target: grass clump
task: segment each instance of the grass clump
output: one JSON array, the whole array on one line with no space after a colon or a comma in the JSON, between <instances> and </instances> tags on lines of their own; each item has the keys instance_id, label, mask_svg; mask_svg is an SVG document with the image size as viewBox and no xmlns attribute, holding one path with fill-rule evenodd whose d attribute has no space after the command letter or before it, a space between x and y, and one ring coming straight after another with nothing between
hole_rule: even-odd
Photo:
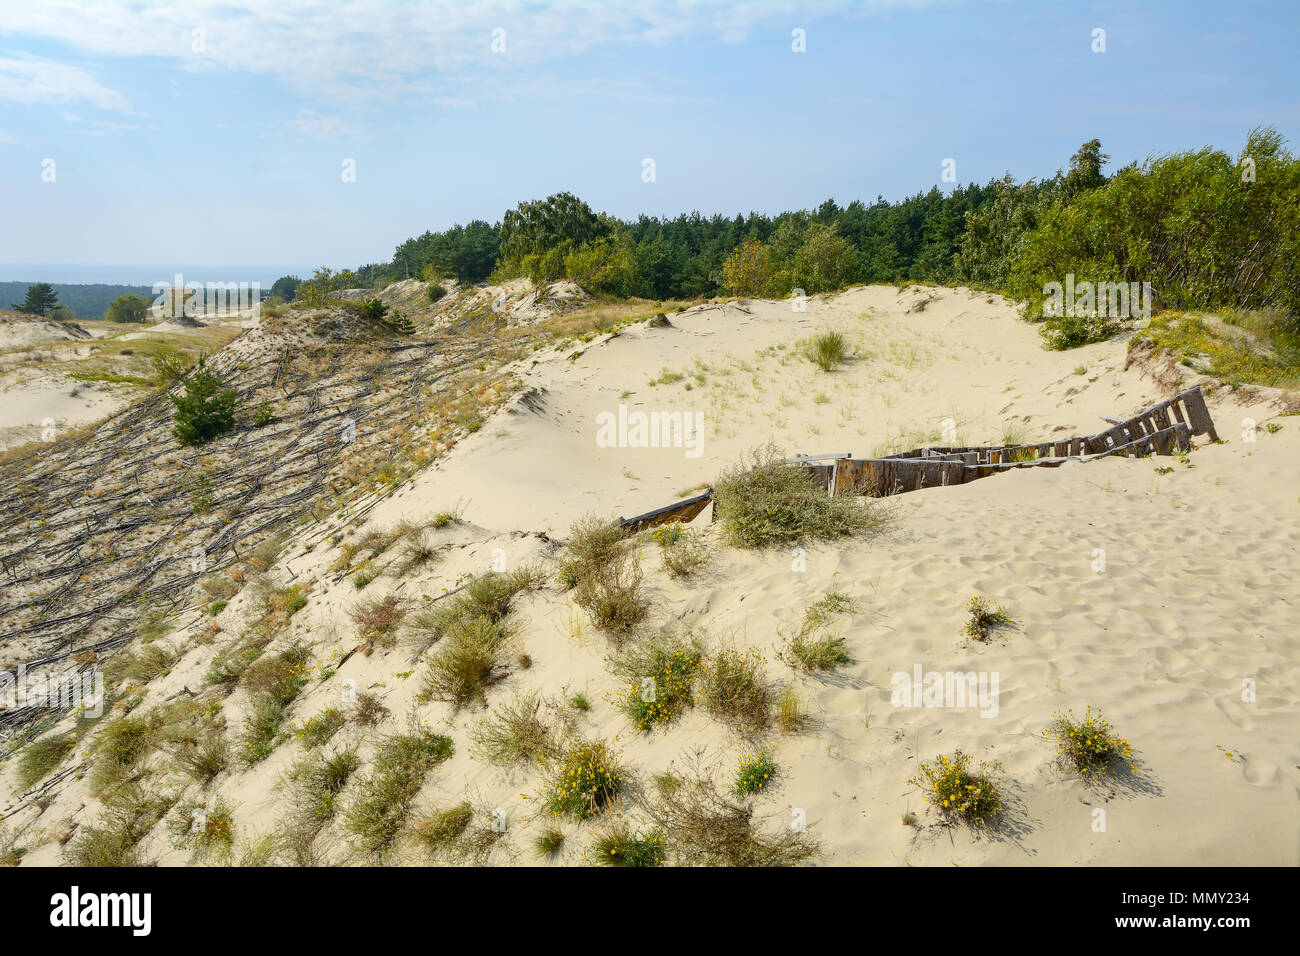
<instances>
[{"instance_id":1,"label":"grass clump","mask_svg":"<svg viewBox=\"0 0 1300 956\"><path fill-rule=\"evenodd\" d=\"M282 778L281 785L288 792L289 812L280 827L283 841L295 865L314 865L317 861L312 849L313 842L322 829L335 817L339 808L339 797L360 764L355 750L344 750L327 757L318 751L294 764Z\"/></svg>"},{"instance_id":2,"label":"grass clump","mask_svg":"<svg viewBox=\"0 0 1300 956\"><path fill-rule=\"evenodd\" d=\"M768 750L765 748L756 755L751 753L739 756L736 778L731 791L737 796L742 797L757 794L767 786L776 775L777 767Z\"/></svg>"},{"instance_id":3,"label":"grass clump","mask_svg":"<svg viewBox=\"0 0 1300 956\"><path fill-rule=\"evenodd\" d=\"M806 610L799 628L787 638L778 656L791 667L806 672L829 671L853 661L842 637L836 634L820 633L826 624L836 616L856 611L856 603L846 594L837 590L833 590Z\"/></svg>"},{"instance_id":4,"label":"grass clump","mask_svg":"<svg viewBox=\"0 0 1300 956\"><path fill-rule=\"evenodd\" d=\"M635 834L624 822L612 822L596 837L591 850L591 860L600 865L626 867L658 867L664 864L664 837L655 829L640 835Z\"/></svg>"},{"instance_id":5,"label":"grass clump","mask_svg":"<svg viewBox=\"0 0 1300 956\"><path fill-rule=\"evenodd\" d=\"M565 841L565 836L562 830L556 827L550 827L542 831L534 840L533 844L538 855L547 858L553 857L559 853Z\"/></svg>"},{"instance_id":6,"label":"grass clump","mask_svg":"<svg viewBox=\"0 0 1300 956\"><path fill-rule=\"evenodd\" d=\"M770 726L776 694L764 676L765 658L756 651L743 651L733 648L724 648L716 656L707 658L703 668L699 698L708 711L741 735L750 736L761 733Z\"/></svg>"},{"instance_id":7,"label":"grass clump","mask_svg":"<svg viewBox=\"0 0 1300 956\"><path fill-rule=\"evenodd\" d=\"M811 539L830 539L881 531L885 528L885 517L871 501L853 496L828 497L825 487L813 482L801 468L784 464L772 445L751 455L751 468L742 464L720 476L715 483L715 511L724 536L732 544L742 547L761 547Z\"/></svg>"},{"instance_id":8,"label":"grass clump","mask_svg":"<svg viewBox=\"0 0 1300 956\"><path fill-rule=\"evenodd\" d=\"M137 767L140 761L157 745L160 727L157 719L148 715L132 716L128 715L114 720L105 727L96 743L96 758L90 777L91 790L101 792L120 783Z\"/></svg>"},{"instance_id":9,"label":"grass clump","mask_svg":"<svg viewBox=\"0 0 1300 956\"><path fill-rule=\"evenodd\" d=\"M1046 735L1047 740L1056 740L1058 758L1064 766L1080 774L1087 786L1097 782L1102 776L1111 774L1121 768L1130 773L1136 772L1139 765L1132 747L1127 740L1118 736L1109 721L1099 713L1094 715L1089 705L1082 721L1077 722L1069 712L1053 714L1053 722Z\"/></svg>"},{"instance_id":10,"label":"grass clump","mask_svg":"<svg viewBox=\"0 0 1300 956\"><path fill-rule=\"evenodd\" d=\"M817 334L802 344L802 355L826 372L832 371L844 362L848 352L848 343L843 334L836 330Z\"/></svg>"},{"instance_id":11,"label":"grass clump","mask_svg":"<svg viewBox=\"0 0 1300 956\"><path fill-rule=\"evenodd\" d=\"M932 761L921 762L918 774L910 781L922 789L925 800L947 824L964 823L976 828L985 827L993 823L1004 805L1000 793L1001 779L1001 767L983 761L977 768L972 766L971 758L959 749L950 755L942 755Z\"/></svg>"},{"instance_id":12,"label":"grass clump","mask_svg":"<svg viewBox=\"0 0 1300 956\"><path fill-rule=\"evenodd\" d=\"M65 852L65 862L73 866L90 868L143 866L150 862L141 855L138 844L171 808L172 801L164 797L149 794L137 782L119 786L103 795L104 808L95 824L81 827L75 839L69 843Z\"/></svg>"},{"instance_id":13,"label":"grass clump","mask_svg":"<svg viewBox=\"0 0 1300 956\"><path fill-rule=\"evenodd\" d=\"M345 717L341 710L332 706L327 706L324 710L304 722L298 729L296 735L308 748L320 746L328 742L345 723Z\"/></svg>"},{"instance_id":14,"label":"grass clump","mask_svg":"<svg viewBox=\"0 0 1300 956\"><path fill-rule=\"evenodd\" d=\"M1014 625L1014 621L998 603L990 601L977 593L971 597L967 603L966 608L969 613L969 618L963 629L964 635L982 642L987 642L990 638L993 630L999 627Z\"/></svg>"},{"instance_id":15,"label":"grass clump","mask_svg":"<svg viewBox=\"0 0 1300 956\"><path fill-rule=\"evenodd\" d=\"M509 703L501 706L471 729L470 736L477 756L499 766L510 766L529 763L542 764L558 753L559 747L554 730L538 716L538 699L536 693L519 695Z\"/></svg>"},{"instance_id":16,"label":"grass clump","mask_svg":"<svg viewBox=\"0 0 1300 956\"><path fill-rule=\"evenodd\" d=\"M359 785L357 797L347 811L345 825L358 849L375 854L382 853L397 839L409 813L411 801L419 790L428 771L453 755L453 745L450 738L415 728L411 733L389 737L380 744L372 773Z\"/></svg>"},{"instance_id":17,"label":"grass clump","mask_svg":"<svg viewBox=\"0 0 1300 956\"><path fill-rule=\"evenodd\" d=\"M443 811L432 813L412 826L415 839L433 854L447 850L463 835L473 821L473 811L468 801Z\"/></svg>"},{"instance_id":18,"label":"grass clump","mask_svg":"<svg viewBox=\"0 0 1300 956\"><path fill-rule=\"evenodd\" d=\"M592 742L579 741L573 744L559 762L549 782L541 786L540 790L546 806L553 814L583 820L595 814L621 793L626 783L626 772L619 763L620 756L602 741Z\"/></svg>"},{"instance_id":19,"label":"grass clump","mask_svg":"<svg viewBox=\"0 0 1300 956\"><path fill-rule=\"evenodd\" d=\"M475 702L486 704L486 689L503 677L509 660L507 651L512 635L502 622L479 618L466 623L458 623L448 631L437 654L430 659L422 691L422 698L449 702L459 708Z\"/></svg>"}]
</instances>

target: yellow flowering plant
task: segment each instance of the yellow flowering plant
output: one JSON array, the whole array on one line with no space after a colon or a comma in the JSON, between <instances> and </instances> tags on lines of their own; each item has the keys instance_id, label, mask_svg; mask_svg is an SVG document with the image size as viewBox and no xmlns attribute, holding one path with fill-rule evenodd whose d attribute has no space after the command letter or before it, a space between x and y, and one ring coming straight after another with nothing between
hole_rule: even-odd
<instances>
[{"instance_id":1,"label":"yellow flowering plant","mask_svg":"<svg viewBox=\"0 0 1300 956\"><path fill-rule=\"evenodd\" d=\"M1076 721L1070 712L1053 714L1053 722L1044 736L1048 740L1055 740L1057 757L1064 766L1079 773L1086 784L1090 785L1101 777L1122 768L1131 773L1138 769L1139 763L1129 742L1117 734L1108 720L1089 705L1082 721Z\"/></svg>"},{"instance_id":2,"label":"yellow flowering plant","mask_svg":"<svg viewBox=\"0 0 1300 956\"><path fill-rule=\"evenodd\" d=\"M973 767L971 758L959 749L949 755L941 755L932 761L921 762L918 774L910 781L922 789L925 802L930 805L946 824L964 823L977 829L993 824L1003 807L1001 792L1001 766L995 763L983 762Z\"/></svg>"},{"instance_id":3,"label":"yellow flowering plant","mask_svg":"<svg viewBox=\"0 0 1300 956\"><path fill-rule=\"evenodd\" d=\"M965 635L978 641L987 642L990 638L992 630L997 627L1013 625L1015 622L997 602L991 601L979 594L975 594L967 601L966 608L970 616L963 629Z\"/></svg>"},{"instance_id":4,"label":"yellow flowering plant","mask_svg":"<svg viewBox=\"0 0 1300 956\"><path fill-rule=\"evenodd\" d=\"M744 754L739 757L736 780L732 787L734 795L742 797L757 794L767 786L776 775L777 768L768 749L765 748L757 754Z\"/></svg>"}]
</instances>

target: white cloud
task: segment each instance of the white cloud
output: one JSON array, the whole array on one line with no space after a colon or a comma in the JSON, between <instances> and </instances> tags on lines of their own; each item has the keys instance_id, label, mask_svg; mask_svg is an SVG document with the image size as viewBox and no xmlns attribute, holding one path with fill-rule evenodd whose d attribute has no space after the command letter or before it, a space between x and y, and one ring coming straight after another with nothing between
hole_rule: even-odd
<instances>
[{"instance_id":1,"label":"white cloud","mask_svg":"<svg viewBox=\"0 0 1300 956\"><path fill-rule=\"evenodd\" d=\"M340 118L328 116L323 116L310 110L300 110L295 118L289 122L289 126L302 134L321 139L332 139L352 136L353 132Z\"/></svg>"},{"instance_id":2,"label":"white cloud","mask_svg":"<svg viewBox=\"0 0 1300 956\"><path fill-rule=\"evenodd\" d=\"M87 72L77 67L30 55L19 53L0 57L0 99L27 105L38 103L88 101L101 108L122 111L129 109L129 105L120 94L101 85Z\"/></svg>"},{"instance_id":3,"label":"white cloud","mask_svg":"<svg viewBox=\"0 0 1300 956\"><path fill-rule=\"evenodd\" d=\"M728 43L742 40L757 29L804 27L825 14L859 15L901 7L930 7L956 0L728 0L646 0L621 4L606 0L557 0L554 4L455 0L249 0L239 3L204 0L107 0L89 6L81 0L45 0L6 10L6 32L58 40L94 54L168 58L183 68L198 71L221 69L279 77L299 88L344 100L417 94L461 108L467 100L454 81L617 44L666 44L690 36L713 36ZM493 29L505 30L505 53L492 53ZM448 82L449 88L431 90L430 76Z\"/></svg>"}]
</instances>

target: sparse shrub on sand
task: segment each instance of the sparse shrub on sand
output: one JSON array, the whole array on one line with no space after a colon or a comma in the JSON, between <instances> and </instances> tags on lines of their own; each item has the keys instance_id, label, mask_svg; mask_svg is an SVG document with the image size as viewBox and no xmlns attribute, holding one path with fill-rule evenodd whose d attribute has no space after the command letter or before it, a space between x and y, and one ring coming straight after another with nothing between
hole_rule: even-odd
<instances>
[{"instance_id":1,"label":"sparse shrub on sand","mask_svg":"<svg viewBox=\"0 0 1300 956\"><path fill-rule=\"evenodd\" d=\"M313 753L290 767L279 783L287 793L288 811L278 828L281 834L281 841L294 865L314 865L317 861L312 845L320 831L334 818L339 808L339 797L359 764L356 750L344 750L327 757L319 752Z\"/></svg>"},{"instance_id":2,"label":"sparse shrub on sand","mask_svg":"<svg viewBox=\"0 0 1300 956\"><path fill-rule=\"evenodd\" d=\"M442 606L417 616L414 637L426 647L437 640L442 640L437 653L431 658L422 694L424 698L448 701L459 707L478 701L485 702L486 688L505 674L509 658L508 651L514 636L514 628L508 619L513 599L520 591L537 586L541 580L541 571L533 568L524 568L511 573L490 572L472 580L468 586Z\"/></svg>"},{"instance_id":3,"label":"sparse shrub on sand","mask_svg":"<svg viewBox=\"0 0 1300 956\"><path fill-rule=\"evenodd\" d=\"M296 737L308 748L320 746L328 742L344 724L346 719L342 711L332 706L328 706L305 722L296 730Z\"/></svg>"},{"instance_id":4,"label":"sparse shrub on sand","mask_svg":"<svg viewBox=\"0 0 1300 956\"><path fill-rule=\"evenodd\" d=\"M683 527L680 522L673 522L654 528L651 537L659 544L663 568L674 578L687 577L697 572L707 565L710 559L708 547L702 535L697 530Z\"/></svg>"},{"instance_id":5,"label":"sparse shrub on sand","mask_svg":"<svg viewBox=\"0 0 1300 956\"><path fill-rule=\"evenodd\" d=\"M605 866L634 867L658 867L664 864L664 838L656 829L637 835L623 820L610 820L598 834L593 842L589 858L591 862Z\"/></svg>"},{"instance_id":6,"label":"sparse shrub on sand","mask_svg":"<svg viewBox=\"0 0 1300 956\"><path fill-rule=\"evenodd\" d=\"M780 659L795 669L807 672L829 671L853 661L842 637L836 634L821 633L827 622L837 615L849 613L856 609L856 603L846 594L834 589L806 610L799 628L787 637L779 652Z\"/></svg>"},{"instance_id":7,"label":"sparse shrub on sand","mask_svg":"<svg viewBox=\"0 0 1300 956\"><path fill-rule=\"evenodd\" d=\"M453 755L453 745L450 738L414 728L411 733L387 738L381 742L373 769L370 775L358 785L356 798L347 811L345 824L357 849L372 853L381 853L396 840L405 824L411 801L418 792L428 771Z\"/></svg>"},{"instance_id":8,"label":"sparse shrub on sand","mask_svg":"<svg viewBox=\"0 0 1300 956\"><path fill-rule=\"evenodd\" d=\"M968 600L966 607L970 617L962 630L965 635L978 641L987 642L995 628L1013 625L1015 622L997 602L990 601L977 593Z\"/></svg>"},{"instance_id":9,"label":"sparse shrub on sand","mask_svg":"<svg viewBox=\"0 0 1300 956\"><path fill-rule=\"evenodd\" d=\"M932 761L922 762L911 782L921 788L925 800L947 824L963 823L977 828L989 826L995 821L1003 806L1001 794L1001 769L999 765L985 762L974 768L969 756L957 749L952 755L942 755Z\"/></svg>"},{"instance_id":10,"label":"sparse shrub on sand","mask_svg":"<svg viewBox=\"0 0 1300 956\"><path fill-rule=\"evenodd\" d=\"M195 860L213 860L217 862L228 862L232 856L234 843L234 828L233 807L218 794L209 810L205 805L190 801L180 804L168 822L167 827L173 848L191 850Z\"/></svg>"},{"instance_id":11,"label":"sparse shrub on sand","mask_svg":"<svg viewBox=\"0 0 1300 956\"><path fill-rule=\"evenodd\" d=\"M1082 721L1077 722L1069 712L1053 714L1053 723L1045 735L1047 740L1055 740L1058 758L1064 767L1079 774L1086 785L1092 785L1104 776L1122 771L1132 773L1137 771L1139 763L1129 742L1116 734L1112 725L1100 712L1094 714L1090 705Z\"/></svg>"},{"instance_id":12,"label":"sparse shrub on sand","mask_svg":"<svg viewBox=\"0 0 1300 956\"><path fill-rule=\"evenodd\" d=\"M143 866L151 863L139 851L138 844L168 811L173 801L161 796L148 794L137 782L116 787L103 796L103 809L95 824L80 827L75 839L65 849L65 862L73 866L90 868Z\"/></svg>"},{"instance_id":13,"label":"sparse shrub on sand","mask_svg":"<svg viewBox=\"0 0 1300 956\"><path fill-rule=\"evenodd\" d=\"M798 695L793 688L788 686L782 689L778 702L776 718L781 733L792 734L804 732L813 725L813 720L804 713L802 703Z\"/></svg>"},{"instance_id":14,"label":"sparse shrub on sand","mask_svg":"<svg viewBox=\"0 0 1300 956\"><path fill-rule=\"evenodd\" d=\"M509 703L497 706L491 714L477 723L469 732L475 755L500 766L510 766L527 763L542 764L557 754L560 748L555 731L538 716L538 698L536 693L518 695Z\"/></svg>"},{"instance_id":15,"label":"sparse shrub on sand","mask_svg":"<svg viewBox=\"0 0 1300 956\"><path fill-rule=\"evenodd\" d=\"M372 692L364 691L357 694L353 718L356 723L365 727L375 726L390 716L389 708L385 706L379 697Z\"/></svg>"},{"instance_id":16,"label":"sparse shrub on sand","mask_svg":"<svg viewBox=\"0 0 1300 956\"><path fill-rule=\"evenodd\" d=\"M625 681L625 687L616 695L615 703L633 722L639 730L648 731L660 724L670 723L694 703L694 684L704 659L697 640L661 635L645 638L622 649L611 661L611 670Z\"/></svg>"},{"instance_id":17,"label":"sparse shrub on sand","mask_svg":"<svg viewBox=\"0 0 1300 956\"><path fill-rule=\"evenodd\" d=\"M626 772L620 764L620 755L602 741L589 742L579 741L571 745L558 764L549 780L539 788L547 808L558 816L566 816L579 820L586 819L602 809L622 792L626 783Z\"/></svg>"},{"instance_id":18,"label":"sparse shrub on sand","mask_svg":"<svg viewBox=\"0 0 1300 956\"><path fill-rule=\"evenodd\" d=\"M568 545L568 557L560 572L561 582L574 581L574 602L589 614L598 628L625 636L645 619L649 612L649 603L640 592L643 576L635 544L618 524L594 518L585 518L574 524Z\"/></svg>"},{"instance_id":19,"label":"sparse shrub on sand","mask_svg":"<svg viewBox=\"0 0 1300 956\"><path fill-rule=\"evenodd\" d=\"M658 799L649 801L645 809L653 830L663 835L662 858L677 865L690 866L788 866L805 862L820 853L820 845L802 829L794 829L786 821L774 828L772 836L766 836L755 824L752 807L736 803L719 792L709 778L697 771L672 778L672 785L657 787Z\"/></svg>"},{"instance_id":20,"label":"sparse shrub on sand","mask_svg":"<svg viewBox=\"0 0 1300 956\"><path fill-rule=\"evenodd\" d=\"M830 372L844 362L848 352L848 344L843 334L837 331L828 331L814 336L801 344L804 357L815 364L824 371Z\"/></svg>"},{"instance_id":21,"label":"sparse shrub on sand","mask_svg":"<svg viewBox=\"0 0 1300 956\"><path fill-rule=\"evenodd\" d=\"M504 818L493 812L491 823L481 824L475 822L476 816L485 815L482 811L477 814L467 801L445 810L430 812L413 822L410 828L413 840L425 848L433 859L481 865L486 863L493 849L500 844L505 835Z\"/></svg>"},{"instance_id":22,"label":"sparse shrub on sand","mask_svg":"<svg viewBox=\"0 0 1300 956\"><path fill-rule=\"evenodd\" d=\"M396 642L396 631L404 616L405 612L401 598L394 594L390 594L382 598L364 601L355 606L349 613L357 627L365 646L365 653L370 654L376 647L391 648Z\"/></svg>"},{"instance_id":23,"label":"sparse shrub on sand","mask_svg":"<svg viewBox=\"0 0 1300 956\"><path fill-rule=\"evenodd\" d=\"M777 768L768 749L764 748L757 754L750 753L739 756L736 777L732 790L733 794L740 797L755 795L767 787L776 774Z\"/></svg>"},{"instance_id":24,"label":"sparse shrub on sand","mask_svg":"<svg viewBox=\"0 0 1300 956\"><path fill-rule=\"evenodd\" d=\"M771 725L776 694L764 675L765 658L756 651L743 651L733 648L724 648L715 655L706 659L702 672L699 699L709 712L743 736L759 734Z\"/></svg>"},{"instance_id":25,"label":"sparse shrub on sand","mask_svg":"<svg viewBox=\"0 0 1300 956\"><path fill-rule=\"evenodd\" d=\"M810 481L802 469L784 464L771 444L751 455L751 460L722 474L715 482L715 510L724 535L730 543L742 547L759 547L790 543L801 540L831 539L885 530L886 518L878 504L867 498L856 496L829 497L824 486Z\"/></svg>"},{"instance_id":26,"label":"sparse shrub on sand","mask_svg":"<svg viewBox=\"0 0 1300 956\"><path fill-rule=\"evenodd\" d=\"M75 749L77 742L76 734L71 733L49 734L28 743L22 749L18 762L18 780L19 788L24 791L47 776L62 763L69 753Z\"/></svg>"}]
</instances>

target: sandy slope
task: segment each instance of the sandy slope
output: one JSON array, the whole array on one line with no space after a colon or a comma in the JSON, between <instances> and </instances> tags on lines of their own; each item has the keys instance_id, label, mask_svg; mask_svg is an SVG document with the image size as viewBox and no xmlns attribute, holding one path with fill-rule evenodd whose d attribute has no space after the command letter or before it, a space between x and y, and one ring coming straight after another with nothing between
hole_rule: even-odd
<instances>
[{"instance_id":1,"label":"sandy slope","mask_svg":"<svg viewBox=\"0 0 1300 956\"><path fill-rule=\"evenodd\" d=\"M1221 393L1210 400L1224 445L1200 447L1189 462L1112 459L1054 470L1028 469L954 488L929 489L890 500L894 530L879 539L807 547L803 571L791 552L717 549L711 568L683 584L662 573L654 544L641 548L656 622L686 624L714 647L723 640L767 653L770 678L793 684L820 725L804 735L771 737L781 775L755 802L768 827L784 827L801 809L829 864L1296 864L1300 783L1300 613L1291 583L1300 575L1300 420L1281 417L1282 430L1243 442L1240 420L1272 421L1277 409ZM751 303L673 315L674 329L637 328L564 354L526 360L518 370L533 391L376 509L356 533L464 504L465 523L438 532L446 556L423 573L375 578L363 592L327 568L339 552L319 535L276 566L276 580L315 581L309 603L282 640L308 639L321 665L355 647L358 634L345 613L364 597L434 595L503 558L509 567L551 558L568 527L583 512L630 515L669 502L770 437L786 451L871 453L893 437L934 444L950 418L962 443L997 440L1006 425L1024 425L1023 440L1099 431L1098 414L1125 415L1164 397L1152 379L1126 364L1123 341L1050 354L1007 305L965 290L909 290L858 289L792 314L788 303ZM613 739L642 782L698 754L725 787L739 754L752 749L698 709L665 730L640 735L609 701L621 686L605 669L606 641L557 588L521 597L521 645L534 661L490 693L494 706L519 691L540 691L549 715L573 691L584 690L594 705L577 726L585 734ZM379 692L399 718L409 713L455 739L456 755L428 776L418 806L445 807L467 798L481 809L505 808L511 829L497 862L534 863L528 836L542 822L535 769L500 770L474 758L467 731L483 713L414 702L422 668L401 648L350 659L294 705L298 722L339 701L341 679ZM934 825L910 779L918 762L958 748L1005 765L1009 822L1000 834L979 836ZM1116 787L1087 790L1054 767L1052 745L1039 739L1054 710L1100 708L1136 747L1145 769ZM780 634L832 586L851 592L861 609L840 625L855 662L826 680L796 675L775 659ZM598 448L596 415L628 409L704 413L707 424L699 458L682 449ZM997 709L893 707L890 679L919 665L925 671L997 674ZM214 788L235 802L240 835L273 831L281 806L275 780L302 752L292 741L255 768L222 775ZM1019 623L985 646L962 638L963 604L976 591L1003 601ZM857 342L858 358L832 374L796 357L795 341L825 327L841 329ZM154 701L198 685L216 647L191 647L181 663L149 690ZM81 783L61 793L35 826L94 815ZM570 826L561 862L582 863L591 828ZM250 602L241 594L220 614L224 640L236 634ZM334 740L373 757L375 738L349 725ZM235 733L248 698L239 690L224 706ZM151 846L165 864L186 862L158 833ZM23 863L57 862L57 843L31 851ZM321 838L340 859L345 837L336 827ZM681 382L650 386L664 368L688 374ZM1257 682L1257 700L1241 699L1246 679ZM908 810L919 813L920 829L901 823ZM395 859L420 862L417 851L405 848Z\"/></svg>"}]
</instances>

